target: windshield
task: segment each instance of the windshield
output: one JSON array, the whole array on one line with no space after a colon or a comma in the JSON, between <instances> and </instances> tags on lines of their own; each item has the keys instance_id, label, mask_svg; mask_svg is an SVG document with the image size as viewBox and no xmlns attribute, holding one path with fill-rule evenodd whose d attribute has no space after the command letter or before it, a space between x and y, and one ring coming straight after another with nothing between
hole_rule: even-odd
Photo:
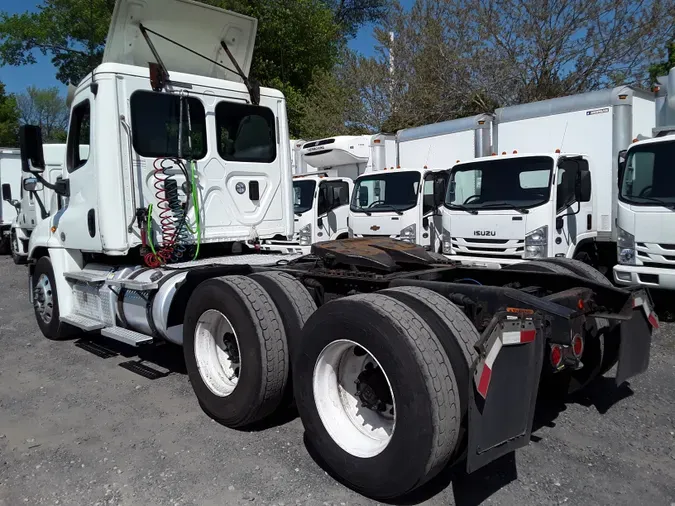
<instances>
[{"instance_id":1,"label":"windshield","mask_svg":"<svg viewBox=\"0 0 675 506\"><path fill-rule=\"evenodd\" d=\"M553 159L549 157L518 158L489 160L463 164L452 170L445 201L446 208L459 207L474 210L483 208L498 209L523 209L538 206L548 201L550 194L550 180L553 167Z\"/></svg>"},{"instance_id":2,"label":"windshield","mask_svg":"<svg viewBox=\"0 0 675 506\"><path fill-rule=\"evenodd\" d=\"M398 212L413 208L417 203L417 197L421 176L419 172L386 172L388 173L375 174L359 178L356 182L350 207L353 212Z\"/></svg>"},{"instance_id":3,"label":"windshield","mask_svg":"<svg viewBox=\"0 0 675 506\"><path fill-rule=\"evenodd\" d=\"M637 146L631 149L628 155L624 175L621 186L620 199L627 203L635 205L662 205L671 206L675 205L675 141L653 143Z\"/></svg>"},{"instance_id":4,"label":"windshield","mask_svg":"<svg viewBox=\"0 0 675 506\"><path fill-rule=\"evenodd\" d=\"M294 201L294 214L302 214L312 209L313 203L314 191L316 186L316 182L312 180L293 181Z\"/></svg>"}]
</instances>

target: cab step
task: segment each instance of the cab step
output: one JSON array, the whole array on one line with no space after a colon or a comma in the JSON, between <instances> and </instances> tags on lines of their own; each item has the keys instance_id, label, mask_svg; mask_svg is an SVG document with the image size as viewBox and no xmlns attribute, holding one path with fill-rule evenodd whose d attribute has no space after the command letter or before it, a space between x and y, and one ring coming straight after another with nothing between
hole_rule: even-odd
<instances>
[{"instance_id":1,"label":"cab step","mask_svg":"<svg viewBox=\"0 0 675 506\"><path fill-rule=\"evenodd\" d=\"M149 344L153 342L153 337L120 327L113 326L111 327L103 328L101 331L101 335L112 339L135 347L146 344Z\"/></svg>"},{"instance_id":2,"label":"cab step","mask_svg":"<svg viewBox=\"0 0 675 506\"><path fill-rule=\"evenodd\" d=\"M82 316L78 315L67 315L65 316L61 316L61 321L68 324L78 328L86 332L90 332L102 329L106 326L106 324L96 320Z\"/></svg>"},{"instance_id":3,"label":"cab step","mask_svg":"<svg viewBox=\"0 0 675 506\"><path fill-rule=\"evenodd\" d=\"M68 272L63 274L65 278L70 281L81 282L87 284L99 284L105 282L108 276L109 272L95 271L79 271L75 272Z\"/></svg>"}]
</instances>

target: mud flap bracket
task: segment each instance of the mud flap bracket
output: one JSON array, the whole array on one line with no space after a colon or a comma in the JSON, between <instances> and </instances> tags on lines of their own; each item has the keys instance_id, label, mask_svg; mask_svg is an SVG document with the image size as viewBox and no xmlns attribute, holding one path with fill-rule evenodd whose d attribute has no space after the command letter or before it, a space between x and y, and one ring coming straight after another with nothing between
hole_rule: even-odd
<instances>
[{"instance_id":1,"label":"mud flap bracket","mask_svg":"<svg viewBox=\"0 0 675 506\"><path fill-rule=\"evenodd\" d=\"M637 292L633 300L632 318L620 324L620 340L619 355L616 379L616 384L619 385L632 377L645 372L648 368L652 334L652 328L658 328L658 320L652 308L651 301L646 293Z\"/></svg>"}]
</instances>

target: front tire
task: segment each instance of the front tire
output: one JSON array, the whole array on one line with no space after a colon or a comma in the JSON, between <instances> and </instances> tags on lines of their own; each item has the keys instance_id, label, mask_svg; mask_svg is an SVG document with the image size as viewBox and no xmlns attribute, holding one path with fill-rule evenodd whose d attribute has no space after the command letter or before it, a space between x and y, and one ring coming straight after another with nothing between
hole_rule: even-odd
<instances>
[{"instance_id":1,"label":"front tire","mask_svg":"<svg viewBox=\"0 0 675 506\"><path fill-rule=\"evenodd\" d=\"M32 277L33 302L36 319L41 331L46 338L53 340L63 340L71 337L78 332L75 328L67 324L60 322L60 313L57 288L52 264L49 256L43 256L37 262Z\"/></svg>"},{"instance_id":2,"label":"front tire","mask_svg":"<svg viewBox=\"0 0 675 506\"><path fill-rule=\"evenodd\" d=\"M280 315L270 297L256 281L243 276L226 276L205 281L198 286L190 298L185 313L183 335L183 346L187 372L193 389L204 410L211 416L228 427L242 427L259 421L272 414L280 405L288 378L289 358L286 337Z\"/></svg>"},{"instance_id":3,"label":"front tire","mask_svg":"<svg viewBox=\"0 0 675 506\"><path fill-rule=\"evenodd\" d=\"M431 329L419 316L402 303L384 294L367 294L338 299L320 307L308 321L302 335L301 352L295 364L294 379L296 402L310 445L341 480L362 494L379 499L389 499L405 495L435 476L448 462L457 445L460 419L459 397L454 373L446 353Z\"/></svg>"}]
</instances>

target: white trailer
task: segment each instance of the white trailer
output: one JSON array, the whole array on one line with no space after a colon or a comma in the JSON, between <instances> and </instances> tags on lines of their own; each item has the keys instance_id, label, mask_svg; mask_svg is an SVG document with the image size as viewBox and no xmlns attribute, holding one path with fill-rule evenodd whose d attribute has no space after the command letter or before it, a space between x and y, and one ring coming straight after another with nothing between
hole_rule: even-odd
<instances>
[{"instance_id":1,"label":"white trailer","mask_svg":"<svg viewBox=\"0 0 675 506\"><path fill-rule=\"evenodd\" d=\"M261 247L264 251L273 251L308 254L313 243L348 238L348 228L349 204L352 196L353 182L359 175L386 168L388 160L393 163L395 155L395 140L393 136L378 134L371 136L339 136L304 143L298 153L298 164L303 167L303 171L293 177L294 203L294 235L290 239L280 237L262 242ZM315 170L307 172L307 166Z\"/></svg>"},{"instance_id":2,"label":"white trailer","mask_svg":"<svg viewBox=\"0 0 675 506\"><path fill-rule=\"evenodd\" d=\"M617 153L628 146L632 138L651 131L654 124L654 99L649 93L628 86L499 109L495 113L493 139L498 155L455 164L451 172L448 195L443 207L444 231L443 252L466 263L485 265L508 265L527 259L561 257L577 259L608 270L616 263L616 241Z\"/></svg>"},{"instance_id":3,"label":"white trailer","mask_svg":"<svg viewBox=\"0 0 675 506\"><path fill-rule=\"evenodd\" d=\"M675 158L675 67L666 76L659 78L656 96L656 125L651 138L633 142L626 152L621 153L616 161L620 169L618 215L618 264L614 268L614 280L621 285L633 284L656 289L675 290L675 171L673 165Z\"/></svg>"},{"instance_id":4,"label":"white trailer","mask_svg":"<svg viewBox=\"0 0 675 506\"><path fill-rule=\"evenodd\" d=\"M33 230L38 222L59 211L63 206L63 198L59 197L54 191L46 187L41 183L30 173L24 172L21 177L20 198L17 209L18 213L11 226L11 252L15 263L24 264L28 255L28 243ZM45 171L42 177L49 183L55 183L62 175L65 160L66 150L66 144L47 144L43 146Z\"/></svg>"},{"instance_id":5,"label":"white trailer","mask_svg":"<svg viewBox=\"0 0 675 506\"><path fill-rule=\"evenodd\" d=\"M309 445L341 480L362 493L382 500L406 495L464 456L469 473L529 443L540 381L553 376L569 391L580 388L619 360L618 352L603 355L603 350L621 350L617 382L647 370L652 327L657 325L646 290L598 285L591 267L571 264L542 276L548 265L530 265L516 273L456 266L417 246L385 238L330 241L313 245L312 256L223 254L232 245L293 234L293 198L289 133L284 96L278 91L259 87L248 78L257 20L188 0L117 0L102 64L80 83L73 94L63 178L48 183L39 126L21 127L22 168L63 200L59 211L36 223L28 248L30 298L39 328L48 339L59 340L81 332L95 332L135 347L171 342L182 346L189 380L204 412L228 427L241 427L262 421L294 396ZM598 307L610 326L603 343L585 324ZM419 188L427 182L425 173L417 172ZM518 291L516 281L537 291Z\"/></svg>"},{"instance_id":6,"label":"white trailer","mask_svg":"<svg viewBox=\"0 0 675 506\"><path fill-rule=\"evenodd\" d=\"M2 191L2 200L0 203L0 254L8 254L11 250L11 226L19 211L20 202L17 198L21 192L21 158L19 149L5 148L0 148L0 183Z\"/></svg>"},{"instance_id":7,"label":"white trailer","mask_svg":"<svg viewBox=\"0 0 675 506\"><path fill-rule=\"evenodd\" d=\"M493 116L488 114L479 115L401 130L397 134L398 166L408 168L449 168L459 161L469 160L477 157L490 155L492 151L492 130Z\"/></svg>"}]
</instances>

